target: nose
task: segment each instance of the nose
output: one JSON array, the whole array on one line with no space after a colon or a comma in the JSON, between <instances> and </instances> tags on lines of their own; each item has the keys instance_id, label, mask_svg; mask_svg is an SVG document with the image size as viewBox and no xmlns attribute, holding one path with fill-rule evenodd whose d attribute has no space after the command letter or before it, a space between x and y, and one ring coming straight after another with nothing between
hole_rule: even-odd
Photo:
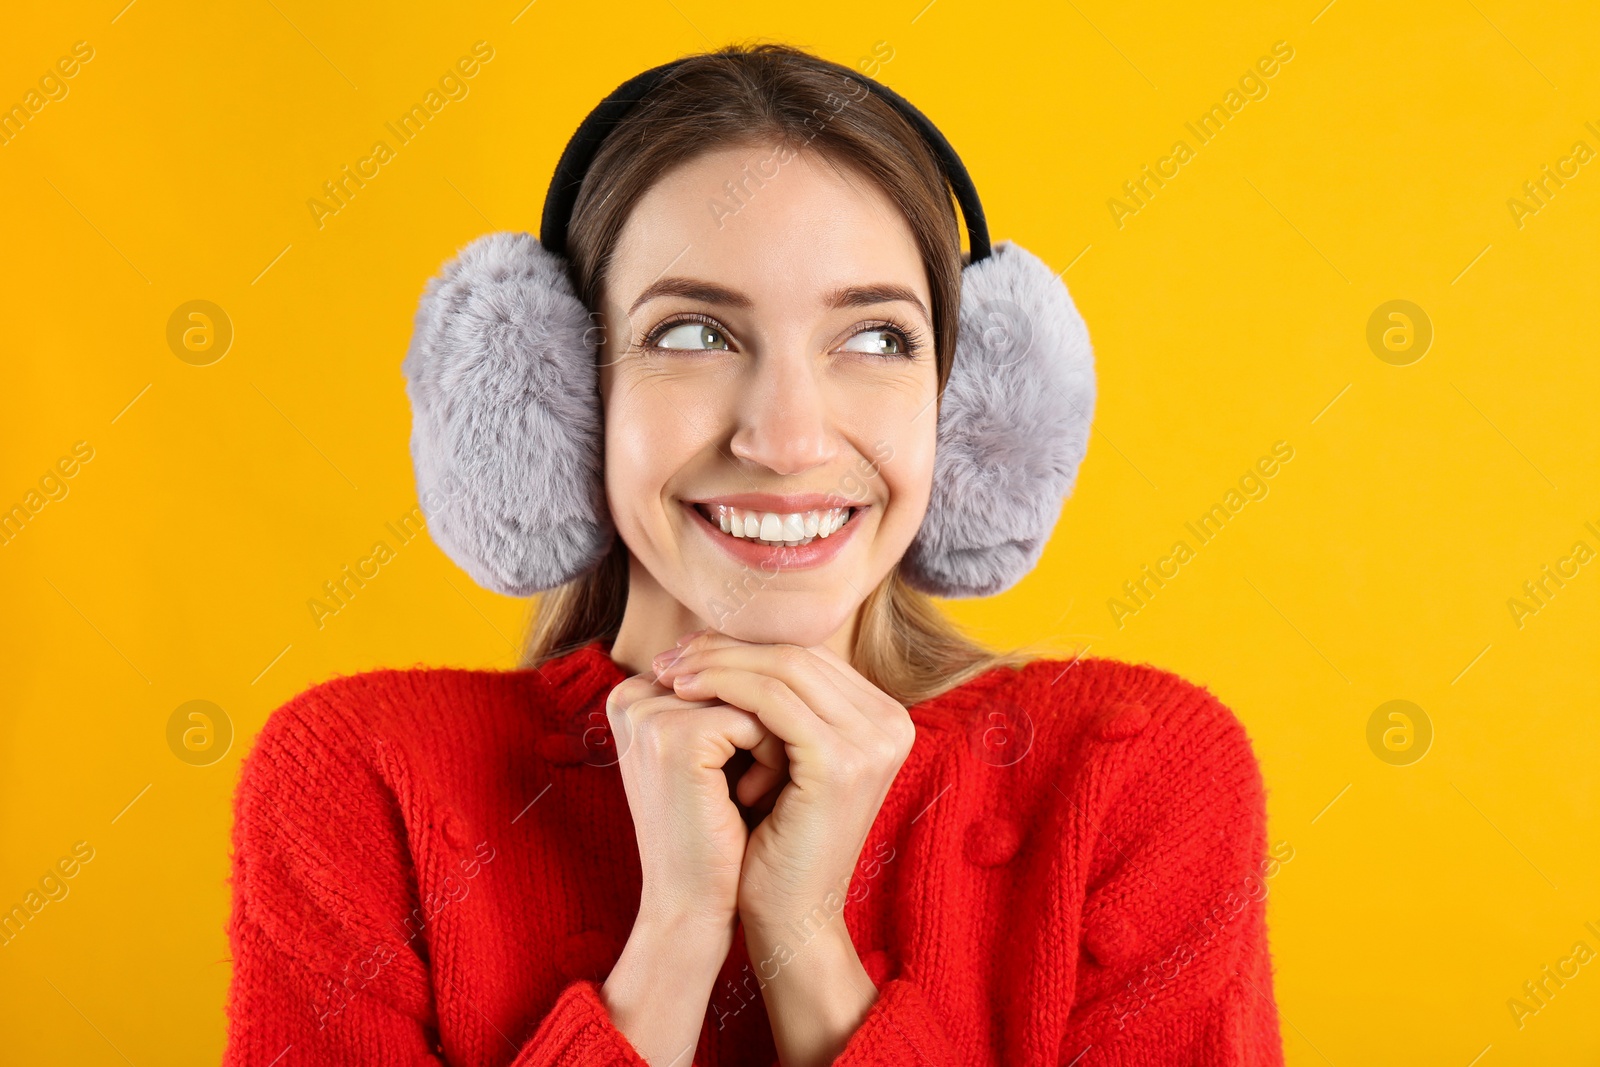
<instances>
[{"instance_id":1,"label":"nose","mask_svg":"<svg viewBox=\"0 0 1600 1067\"><path fill-rule=\"evenodd\" d=\"M826 392L814 362L798 354L788 352L757 358L747 388L741 391L736 415L737 427L729 447L739 460L760 464L779 474L798 474L833 460L838 446L831 428Z\"/></svg>"}]
</instances>

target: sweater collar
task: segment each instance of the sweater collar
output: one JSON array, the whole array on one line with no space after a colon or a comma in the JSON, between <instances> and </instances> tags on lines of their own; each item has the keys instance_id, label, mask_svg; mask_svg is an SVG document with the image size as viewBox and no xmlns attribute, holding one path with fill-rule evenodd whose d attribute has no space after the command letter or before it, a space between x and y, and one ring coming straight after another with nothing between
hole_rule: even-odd
<instances>
[{"instance_id":1,"label":"sweater collar","mask_svg":"<svg viewBox=\"0 0 1600 1067\"><path fill-rule=\"evenodd\" d=\"M556 703L568 710L584 708L599 695L607 693L629 675L610 657L610 642L597 638L575 650L547 661L538 668L538 673Z\"/></svg>"}]
</instances>

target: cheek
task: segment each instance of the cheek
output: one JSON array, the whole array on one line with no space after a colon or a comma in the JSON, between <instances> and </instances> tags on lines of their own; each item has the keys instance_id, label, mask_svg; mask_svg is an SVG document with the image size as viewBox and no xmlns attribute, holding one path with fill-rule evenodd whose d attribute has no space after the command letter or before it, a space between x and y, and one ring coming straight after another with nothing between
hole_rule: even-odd
<instances>
[{"instance_id":1,"label":"cheek","mask_svg":"<svg viewBox=\"0 0 1600 1067\"><path fill-rule=\"evenodd\" d=\"M930 366L925 375L889 382L872 382L838 394L841 428L855 453L850 464L849 484L840 488L846 495L857 496L865 489L883 508L878 516L878 536L886 542L909 542L920 527L931 497L937 430L936 383Z\"/></svg>"},{"instance_id":2,"label":"cheek","mask_svg":"<svg viewBox=\"0 0 1600 1067\"><path fill-rule=\"evenodd\" d=\"M649 383L634 383L620 377L605 399L604 464L607 500L619 528L630 529L654 523L664 505L665 489L675 475L689 465L699 449L692 426L662 392Z\"/></svg>"},{"instance_id":3,"label":"cheek","mask_svg":"<svg viewBox=\"0 0 1600 1067\"><path fill-rule=\"evenodd\" d=\"M896 453L894 459L883 466L888 482L892 505L900 517L911 524L913 530L920 525L930 503L933 474L934 445L931 434L925 443L921 438L906 443L914 447Z\"/></svg>"},{"instance_id":4,"label":"cheek","mask_svg":"<svg viewBox=\"0 0 1600 1067\"><path fill-rule=\"evenodd\" d=\"M652 467L652 458L659 454L651 445L661 431L649 423L650 414L646 408L613 399L606 409L604 435L604 464L606 495L614 519L619 527L626 529L637 526L643 507L651 497L652 485L659 487L662 473Z\"/></svg>"},{"instance_id":5,"label":"cheek","mask_svg":"<svg viewBox=\"0 0 1600 1067\"><path fill-rule=\"evenodd\" d=\"M864 444L862 453L866 460L877 465L882 491L887 494L889 506L884 516L885 529L901 532L908 541L920 526L931 498L936 442L935 411L930 407L921 417L900 425L895 432L880 434Z\"/></svg>"}]
</instances>

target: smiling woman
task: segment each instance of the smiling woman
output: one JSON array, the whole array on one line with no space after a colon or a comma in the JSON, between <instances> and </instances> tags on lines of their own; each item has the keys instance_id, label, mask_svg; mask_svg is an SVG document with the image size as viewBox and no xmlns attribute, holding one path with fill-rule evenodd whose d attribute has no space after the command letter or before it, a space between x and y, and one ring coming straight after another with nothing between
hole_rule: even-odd
<instances>
[{"instance_id":1,"label":"smiling woman","mask_svg":"<svg viewBox=\"0 0 1600 1067\"><path fill-rule=\"evenodd\" d=\"M757 52L746 64L704 61L684 67L624 115L599 147L576 197L566 239L575 289L584 306L598 310L605 338L600 360L607 506L621 533L598 569L544 596L525 660L530 666L603 637L636 662L703 619L736 578L729 565L763 565L782 572L740 614L740 633L753 641L825 642L909 704L1024 656L998 656L968 641L902 579L897 566L929 507L939 394L948 382L956 345L962 266L959 228L938 158L889 102L825 65ZM787 552L711 535L711 513L701 523L686 502L747 508L742 523L755 529L821 523L820 507L851 507L850 536L840 543ZM850 481L855 460L885 454L895 458L866 484ZM735 182L748 208L735 214L705 212ZM868 595L865 606L839 594L842 585ZM857 500L841 497L846 481L864 490ZM809 564L834 559L825 572Z\"/></svg>"},{"instance_id":2,"label":"smiling woman","mask_svg":"<svg viewBox=\"0 0 1600 1067\"><path fill-rule=\"evenodd\" d=\"M607 333L601 363L607 501L629 560L626 606L613 641L619 660L640 663L700 620L734 564L768 564L783 573L739 617L739 634L749 640L829 646L848 658L856 647L859 599L848 590L874 590L902 557L926 514L932 481L938 381L927 275L911 226L874 181L808 149L763 192L759 205L716 229L707 227L699 205L764 146L740 144L704 152L663 175L638 199L620 232L599 301ZM860 459L882 450L893 456L853 501L838 488ZM955 261L954 217L944 205L950 232L945 258ZM989 659L975 651L966 667L982 671Z\"/></svg>"},{"instance_id":3,"label":"smiling woman","mask_svg":"<svg viewBox=\"0 0 1600 1067\"><path fill-rule=\"evenodd\" d=\"M521 670L380 670L315 686L272 715L242 771L235 828L230 1064L319 1063L579 1065L1279 1064L1281 1057L1264 921L1265 815L1260 773L1243 727L1209 692L1152 667L988 650L948 622L931 597L992 595L1018 582L1040 558L1084 455L1095 388L1087 332L1056 272L1013 243L990 246L981 206L959 157L927 119L885 86L795 48L765 44L690 56L631 78L584 120L555 169L538 243L521 233L479 237L427 285L404 366L415 418L411 449L430 535L478 581L504 593L541 596ZM499 857L464 896L407 937L405 919L440 894L475 847ZM753 173L737 213L704 209Z\"/></svg>"}]
</instances>

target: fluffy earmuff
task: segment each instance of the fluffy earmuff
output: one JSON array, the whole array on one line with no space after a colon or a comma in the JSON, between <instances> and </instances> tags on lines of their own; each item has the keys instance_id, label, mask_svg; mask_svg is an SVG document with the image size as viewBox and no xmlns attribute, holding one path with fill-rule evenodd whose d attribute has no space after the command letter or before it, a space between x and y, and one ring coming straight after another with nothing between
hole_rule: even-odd
<instances>
[{"instance_id":1,"label":"fluffy earmuff","mask_svg":"<svg viewBox=\"0 0 1600 1067\"><path fill-rule=\"evenodd\" d=\"M1085 324L1063 282L1038 257L1012 242L999 242L988 257L963 269L955 360L940 403L933 484L928 513L901 563L902 574L914 588L941 597L978 597L996 594L1015 584L1035 566L1052 533L1086 451L1096 394L1093 354Z\"/></svg>"},{"instance_id":2,"label":"fluffy earmuff","mask_svg":"<svg viewBox=\"0 0 1600 1067\"><path fill-rule=\"evenodd\" d=\"M563 584L598 564L612 543L615 531L603 494L602 426L596 358L598 331L571 287L563 262L527 233L496 232L480 237L463 248L426 287L416 313L411 344L402 365L413 410L411 449L421 507L434 542L481 586L503 594L525 596Z\"/></svg>"},{"instance_id":3,"label":"fluffy earmuff","mask_svg":"<svg viewBox=\"0 0 1600 1067\"><path fill-rule=\"evenodd\" d=\"M521 597L573 580L600 563L616 535L604 495L602 429L596 354L600 333L571 288L563 261L527 233L486 234L464 247L425 288L416 313L411 344L402 366L414 415L411 448L421 506L434 541L482 587ZM934 482L927 516L901 563L907 582L932 596L983 597L1009 588L1033 568L1047 543L1085 453L1095 398L1094 367L1087 329L1063 283L1041 260L1014 243L1003 242L963 272L957 352L938 412Z\"/></svg>"}]
</instances>

